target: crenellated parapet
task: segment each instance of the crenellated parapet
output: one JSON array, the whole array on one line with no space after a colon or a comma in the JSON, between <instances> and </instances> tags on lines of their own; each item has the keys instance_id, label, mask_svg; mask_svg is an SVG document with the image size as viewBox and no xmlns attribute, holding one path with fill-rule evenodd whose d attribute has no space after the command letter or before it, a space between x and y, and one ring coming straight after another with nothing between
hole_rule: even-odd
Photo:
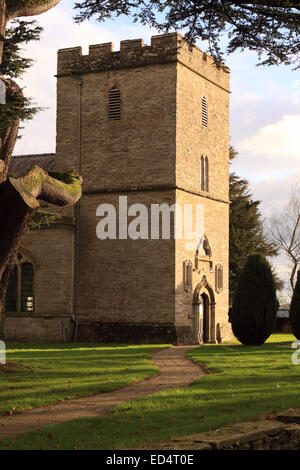
<instances>
[{"instance_id":1,"label":"crenellated parapet","mask_svg":"<svg viewBox=\"0 0 300 470\"><path fill-rule=\"evenodd\" d=\"M62 49L58 51L58 63L57 76L66 76L74 74L81 74L147 66L151 65L167 63L181 63L208 79L221 86L228 89L229 85L229 73L227 73L221 68L216 67L212 57L203 52L196 46L191 46L186 43L181 35L177 33L151 36L151 45L144 45L143 39L125 40L120 42L120 51L114 51L114 46L111 42L89 46L89 53L83 56L81 47Z\"/></svg>"}]
</instances>

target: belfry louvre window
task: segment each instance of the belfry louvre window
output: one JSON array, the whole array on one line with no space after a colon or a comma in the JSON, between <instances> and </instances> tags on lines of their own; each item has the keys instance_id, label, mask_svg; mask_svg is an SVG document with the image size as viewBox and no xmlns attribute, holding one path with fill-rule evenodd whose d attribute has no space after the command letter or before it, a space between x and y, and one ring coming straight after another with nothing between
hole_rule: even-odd
<instances>
[{"instance_id":1,"label":"belfry louvre window","mask_svg":"<svg viewBox=\"0 0 300 470\"><path fill-rule=\"evenodd\" d=\"M208 123L208 116L207 105L207 101L205 96L203 96L202 99L202 127L207 127Z\"/></svg>"},{"instance_id":2,"label":"belfry louvre window","mask_svg":"<svg viewBox=\"0 0 300 470\"><path fill-rule=\"evenodd\" d=\"M109 105L108 116L109 120L120 120L121 118L121 100L120 91L118 88L114 87L110 89L109 96Z\"/></svg>"},{"instance_id":3,"label":"belfry louvre window","mask_svg":"<svg viewBox=\"0 0 300 470\"><path fill-rule=\"evenodd\" d=\"M20 255L18 255L18 260L9 280L6 297L5 306L5 311L13 313L16 312L30 312L34 310L34 271L33 264L29 262Z\"/></svg>"}]
</instances>

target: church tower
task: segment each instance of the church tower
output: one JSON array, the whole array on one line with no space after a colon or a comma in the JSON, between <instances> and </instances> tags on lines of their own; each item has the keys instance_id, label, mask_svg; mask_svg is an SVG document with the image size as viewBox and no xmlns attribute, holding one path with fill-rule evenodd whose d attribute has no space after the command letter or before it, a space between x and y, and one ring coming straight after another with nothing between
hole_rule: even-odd
<instances>
[{"instance_id":1,"label":"church tower","mask_svg":"<svg viewBox=\"0 0 300 470\"><path fill-rule=\"evenodd\" d=\"M90 46L88 55L83 55L80 47L59 50L58 55L57 92L57 147L56 164L58 172L76 167L83 176L83 196L77 208L73 209L77 222L74 250L74 317L77 323L77 340L185 344L222 341L230 338L231 330L228 320L229 144L229 72L215 65L212 59L195 46L188 46L178 33L151 37L151 45L144 45L142 40L121 41L120 51L114 52L112 43ZM193 223L191 227L195 240L191 241L185 228L190 213ZM174 232L174 211L178 228L179 232ZM102 233L105 219L109 233ZM160 221L158 233L153 225ZM194 224L200 218L200 226Z\"/></svg>"}]
</instances>

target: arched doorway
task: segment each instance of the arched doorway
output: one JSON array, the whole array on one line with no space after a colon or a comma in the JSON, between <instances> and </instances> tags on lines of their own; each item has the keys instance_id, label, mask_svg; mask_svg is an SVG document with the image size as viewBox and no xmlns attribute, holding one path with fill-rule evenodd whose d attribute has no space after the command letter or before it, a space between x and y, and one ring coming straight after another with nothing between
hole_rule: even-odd
<instances>
[{"instance_id":1,"label":"arched doorway","mask_svg":"<svg viewBox=\"0 0 300 470\"><path fill-rule=\"evenodd\" d=\"M209 316L209 299L207 294L206 293L202 293L201 295L201 299L203 307L203 327L202 342L207 343L209 340L209 329L210 325Z\"/></svg>"},{"instance_id":2,"label":"arched doorway","mask_svg":"<svg viewBox=\"0 0 300 470\"><path fill-rule=\"evenodd\" d=\"M215 322L215 300L213 291L207 280L206 276L203 276L202 280L196 287L193 298L194 312L194 317L195 323L194 327L195 339L196 343L202 344L203 343L216 343Z\"/></svg>"}]
</instances>

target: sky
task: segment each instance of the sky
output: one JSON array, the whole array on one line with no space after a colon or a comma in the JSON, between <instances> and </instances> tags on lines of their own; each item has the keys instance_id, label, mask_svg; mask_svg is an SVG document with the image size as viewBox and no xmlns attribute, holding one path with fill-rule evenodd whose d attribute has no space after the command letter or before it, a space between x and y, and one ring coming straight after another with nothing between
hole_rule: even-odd
<instances>
[{"instance_id":1,"label":"sky","mask_svg":"<svg viewBox=\"0 0 300 470\"><path fill-rule=\"evenodd\" d=\"M269 218L273 215L280 212L288 202L293 185L300 181L300 69L295 71L289 66L256 67L258 59L254 52L244 51L224 58L231 71L230 137L231 143L239 154L231 166L231 170L241 177L247 178L253 198L261 201L260 209L267 226ZM73 0L63 0L55 8L42 15L33 18L44 28L41 40L30 44L24 49L24 55L34 59L34 64L23 77L21 83L27 96L31 96L38 105L44 108L33 120L25 124L21 132L22 137L17 143L13 154L18 155L55 152L56 70L57 50L61 48L82 46L84 55L88 52L88 45L113 41L115 50L119 49L120 40L143 38L145 43L149 45L151 36L158 33L154 30L138 24L125 17L103 23L87 21L79 25L74 22ZM285 256L279 256L274 262L278 273L283 279L287 279L290 268ZM199 47L205 51L205 45L199 43Z\"/></svg>"}]
</instances>

